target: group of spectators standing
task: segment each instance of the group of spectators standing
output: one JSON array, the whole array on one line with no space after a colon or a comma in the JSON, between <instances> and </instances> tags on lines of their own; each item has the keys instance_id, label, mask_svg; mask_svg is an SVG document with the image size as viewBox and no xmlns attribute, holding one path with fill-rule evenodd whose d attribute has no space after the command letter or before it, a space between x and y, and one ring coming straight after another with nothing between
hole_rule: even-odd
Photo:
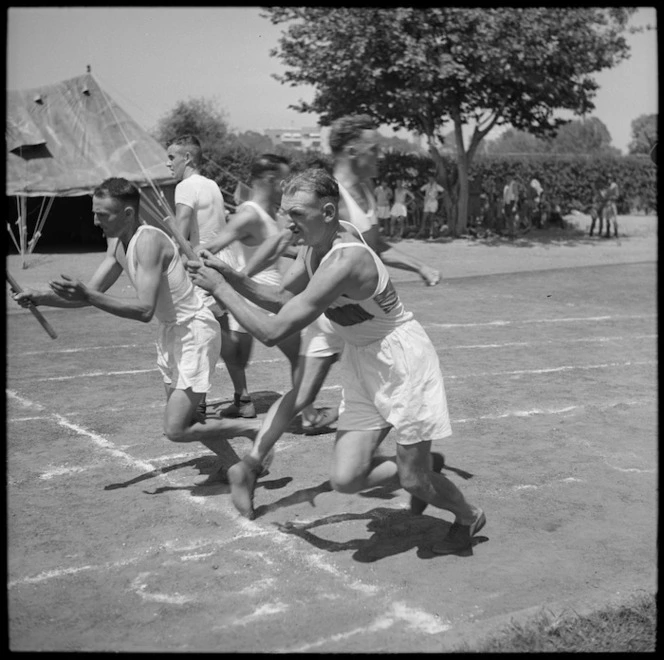
<instances>
[{"instance_id":1,"label":"group of spectators standing","mask_svg":"<svg viewBox=\"0 0 664 660\"><path fill-rule=\"evenodd\" d=\"M397 179L393 190L384 179L378 180L374 193L376 198L377 210L381 233L387 238L403 238L412 233L418 238L434 238L447 230L447 223L439 212L441 199L446 190L435 180L435 174L429 173L427 182L419 188L420 195L414 194L407 186L405 180Z\"/></svg>"}]
</instances>

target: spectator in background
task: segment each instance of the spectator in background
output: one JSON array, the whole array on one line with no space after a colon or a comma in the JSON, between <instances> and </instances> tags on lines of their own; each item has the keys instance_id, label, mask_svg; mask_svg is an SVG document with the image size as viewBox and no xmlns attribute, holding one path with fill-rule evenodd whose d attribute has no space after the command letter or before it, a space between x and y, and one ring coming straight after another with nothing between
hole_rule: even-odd
<instances>
[{"instance_id":1,"label":"spectator in background","mask_svg":"<svg viewBox=\"0 0 664 660\"><path fill-rule=\"evenodd\" d=\"M374 190L374 195L376 199L377 209L377 215L380 230L384 235L389 236L390 228L390 204L393 197L393 193L391 189L383 180L379 180L378 184Z\"/></svg>"},{"instance_id":2,"label":"spectator in background","mask_svg":"<svg viewBox=\"0 0 664 660\"><path fill-rule=\"evenodd\" d=\"M509 237L514 237L515 233L516 197L515 187L514 185L516 180L512 179L505 184L503 191L503 209L504 229Z\"/></svg>"},{"instance_id":3,"label":"spectator in background","mask_svg":"<svg viewBox=\"0 0 664 660\"><path fill-rule=\"evenodd\" d=\"M530 217L534 220L534 224L538 227L541 227L541 222L542 218L541 207L543 188L537 178L533 178L530 182L527 191L527 195Z\"/></svg>"},{"instance_id":4,"label":"spectator in background","mask_svg":"<svg viewBox=\"0 0 664 660\"><path fill-rule=\"evenodd\" d=\"M424 195L424 200L422 220L418 236L418 238L434 238L434 234L437 228L436 215L439 205L439 198L444 192L444 188L436 182L434 173L428 174L428 181L419 189Z\"/></svg>"},{"instance_id":5,"label":"spectator in background","mask_svg":"<svg viewBox=\"0 0 664 660\"><path fill-rule=\"evenodd\" d=\"M408 215L407 204L414 199L414 195L405 187L402 179L397 179L396 186L394 192L394 203L390 211L391 219L391 229L390 233L392 237L402 238L405 224Z\"/></svg>"}]
</instances>

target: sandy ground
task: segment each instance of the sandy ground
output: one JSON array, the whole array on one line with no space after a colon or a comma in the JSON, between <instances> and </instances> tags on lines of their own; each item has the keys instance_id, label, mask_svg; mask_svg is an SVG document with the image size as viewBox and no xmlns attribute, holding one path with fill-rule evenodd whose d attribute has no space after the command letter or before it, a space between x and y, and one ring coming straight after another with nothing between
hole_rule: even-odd
<instances>
[{"instance_id":1,"label":"sandy ground","mask_svg":"<svg viewBox=\"0 0 664 660\"><path fill-rule=\"evenodd\" d=\"M271 473L256 490L257 520L239 519L223 489L193 487L214 465L201 449L170 445L154 425L163 405L156 387L151 325L109 320L96 310L43 310L62 336L54 343L8 299L8 592L11 651L349 652L441 652L542 611L586 611L657 587L657 391L655 268L658 256L656 217L620 218L623 239L588 238L586 217L575 217L579 232L551 230L510 243L461 240L439 243L401 242L399 247L440 268L446 280L433 290L419 285L417 274L392 270L401 295L417 312L442 357L454 433L443 448L453 466L475 473L469 482L450 476L487 511L488 522L468 556L433 556L430 543L449 529L449 517L429 508L423 517L407 513L408 494L377 489L358 496L325 492L333 435L309 439L293 431L282 438ZM21 284L31 287L63 272L86 278L101 258L98 254L32 254L25 270L14 255L6 263ZM274 350L258 347L251 373L261 416L276 392L288 388L287 369L275 369ZM319 401L329 406L339 397L333 370ZM120 281L120 291L132 295L127 281Z\"/></svg>"},{"instance_id":2,"label":"sandy ground","mask_svg":"<svg viewBox=\"0 0 664 660\"><path fill-rule=\"evenodd\" d=\"M445 279L471 276L617 263L632 263L656 259L658 251L657 216L619 216L620 236L617 240L588 236L590 217L580 213L565 217L572 231L552 228L527 235L512 242L503 239L491 240L456 239L444 242L409 239L393 243L395 247L439 268ZM12 255L7 258L7 267L23 286L27 287L44 283L64 268L66 272L85 278L94 270L101 257L101 253L50 254L37 252L26 257L27 268L22 269L20 256ZM417 279L416 275L397 269L389 269L395 282ZM131 287L126 281L124 287Z\"/></svg>"}]
</instances>

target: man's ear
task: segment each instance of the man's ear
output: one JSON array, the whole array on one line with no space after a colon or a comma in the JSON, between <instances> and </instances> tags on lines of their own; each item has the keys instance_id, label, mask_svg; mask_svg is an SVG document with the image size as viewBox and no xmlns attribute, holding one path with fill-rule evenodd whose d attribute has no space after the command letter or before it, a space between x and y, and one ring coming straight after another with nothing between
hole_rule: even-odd
<instances>
[{"instance_id":1,"label":"man's ear","mask_svg":"<svg viewBox=\"0 0 664 660\"><path fill-rule=\"evenodd\" d=\"M332 202L326 202L323 207L323 213L325 222L329 222L333 220L336 216L337 212L337 206Z\"/></svg>"}]
</instances>

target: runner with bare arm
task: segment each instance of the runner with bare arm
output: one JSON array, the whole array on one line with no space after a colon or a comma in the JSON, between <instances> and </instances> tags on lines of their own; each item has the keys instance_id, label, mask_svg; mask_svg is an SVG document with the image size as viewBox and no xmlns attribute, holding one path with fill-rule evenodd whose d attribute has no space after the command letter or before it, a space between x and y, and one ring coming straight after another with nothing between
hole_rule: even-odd
<instances>
[{"instance_id":1,"label":"runner with bare arm","mask_svg":"<svg viewBox=\"0 0 664 660\"><path fill-rule=\"evenodd\" d=\"M470 504L452 481L433 469L431 442L452 435L444 387L436 350L422 327L404 307L383 264L352 224L339 221L340 187L326 171L317 169L294 175L286 184L281 205L306 243L279 288L260 285L207 254L202 262L187 263L194 282L208 291L263 343L270 346L310 324L323 313L346 343L341 364L343 392L330 481L334 490L350 494L398 480L411 495L411 511L420 514L428 503L451 512L456 519L447 535L432 547L437 554L455 553L472 547L474 535L485 525L484 511ZM253 485L261 464L246 455L231 478L233 503L244 516L253 517ZM392 428L396 433L396 457L376 456L377 449ZM270 316L247 302L245 298L274 314Z\"/></svg>"}]
</instances>

